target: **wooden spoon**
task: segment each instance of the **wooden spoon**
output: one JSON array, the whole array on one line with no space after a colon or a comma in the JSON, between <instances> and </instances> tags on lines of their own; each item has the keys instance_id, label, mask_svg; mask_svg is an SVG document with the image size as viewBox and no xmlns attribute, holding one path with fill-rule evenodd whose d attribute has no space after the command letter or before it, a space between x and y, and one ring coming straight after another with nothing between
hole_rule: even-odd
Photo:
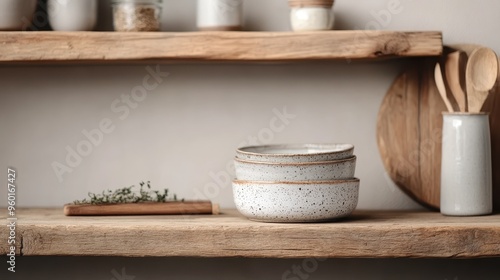
<instances>
[{"instance_id":1,"label":"wooden spoon","mask_svg":"<svg viewBox=\"0 0 500 280\"><path fill-rule=\"evenodd\" d=\"M455 51L447 56L445 64L445 72L448 84L455 99L458 105L460 112L467 112L467 97L464 91L465 85L465 70L467 61L467 57L465 53L460 51Z\"/></svg>"},{"instance_id":2,"label":"wooden spoon","mask_svg":"<svg viewBox=\"0 0 500 280\"><path fill-rule=\"evenodd\" d=\"M470 84L469 91L467 94L469 108L469 112L477 113L481 111L483 105L488 96L490 90L492 89L496 82L498 74L498 59L494 51L488 48L478 48L470 56L467 66L466 75L467 83Z\"/></svg>"},{"instance_id":3,"label":"wooden spoon","mask_svg":"<svg viewBox=\"0 0 500 280\"><path fill-rule=\"evenodd\" d=\"M436 63L435 70L435 81L439 92L449 112L453 112L454 111L450 101L447 96L446 89L443 78L441 69L439 63Z\"/></svg>"}]
</instances>

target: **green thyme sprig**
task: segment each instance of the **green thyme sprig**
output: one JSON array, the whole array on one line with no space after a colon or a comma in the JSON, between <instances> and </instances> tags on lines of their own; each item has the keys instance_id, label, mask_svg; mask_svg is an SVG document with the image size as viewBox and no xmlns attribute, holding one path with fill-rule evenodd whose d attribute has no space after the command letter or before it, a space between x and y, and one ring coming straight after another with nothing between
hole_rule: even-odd
<instances>
[{"instance_id":1,"label":"green thyme sprig","mask_svg":"<svg viewBox=\"0 0 500 280\"><path fill-rule=\"evenodd\" d=\"M168 195L169 190L165 188L163 191L151 190L151 186L150 181L145 182L139 182L140 188L138 193L133 191L134 185L129 187L125 187L114 191L110 190L103 191L101 194L97 194L89 192L89 198L74 201L74 205L89 204L97 205L106 204L133 203L150 202L164 202L179 201L175 193L171 199ZM182 198L181 201L185 201Z\"/></svg>"}]
</instances>

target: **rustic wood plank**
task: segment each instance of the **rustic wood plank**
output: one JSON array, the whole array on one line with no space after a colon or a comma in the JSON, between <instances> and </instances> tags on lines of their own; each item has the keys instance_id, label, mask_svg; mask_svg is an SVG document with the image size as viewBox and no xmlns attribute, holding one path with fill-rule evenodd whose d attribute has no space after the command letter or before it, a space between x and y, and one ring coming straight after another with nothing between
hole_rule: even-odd
<instances>
[{"instance_id":1,"label":"rustic wood plank","mask_svg":"<svg viewBox=\"0 0 500 280\"><path fill-rule=\"evenodd\" d=\"M442 32L417 32L371 31L353 31L289 32L146 32L131 33L111 32L0 32L0 64L20 63L89 62L103 63L118 62L185 61L298 61L321 60L364 59L423 56L436 56L442 54Z\"/></svg>"},{"instance_id":2,"label":"rustic wood plank","mask_svg":"<svg viewBox=\"0 0 500 280\"><path fill-rule=\"evenodd\" d=\"M22 244L20 254L27 256L47 255L96 256L128 256L132 257L151 256L231 257L304 258L308 257L353 258L423 257L448 258L500 257L500 215L477 217L445 217L438 213L426 212L394 212L358 211L350 218L330 223L298 224L269 224L250 221L241 216L234 210L226 210L217 216L188 216L72 217L63 216L62 209L19 209L18 214L18 238ZM0 242L0 254L6 254L6 242ZM7 227L0 227L0 236L6 236ZM2 210L0 218L5 219L8 215Z\"/></svg>"}]
</instances>

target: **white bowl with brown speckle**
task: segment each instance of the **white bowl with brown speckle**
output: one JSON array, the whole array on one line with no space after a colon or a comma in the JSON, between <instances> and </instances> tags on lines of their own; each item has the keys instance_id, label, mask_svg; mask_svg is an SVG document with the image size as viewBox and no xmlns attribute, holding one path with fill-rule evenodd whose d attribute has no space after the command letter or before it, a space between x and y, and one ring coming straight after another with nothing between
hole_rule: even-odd
<instances>
[{"instance_id":1,"label":"white bowl with brown speckle","mask_svg":"<svg viewBox=\"0 0 500 280\"><path fill-rule=\"evenodd\" d=\"M240 213L252 220L264 222L288 222L292 223L305 222L320 222L329 221L348 216L353 212L356 207L358 202L359 186L360 182L358 178L347 180L325 181L297 182L271 182L245 181L237 180L233 181L233 193L236 206Z\"/></svg>"},{"instance_id":2,"label":"white bowl with brown speckle","mask_svg":"<svg viewBox=\"0 0 500 280\"><path fill-rule=\"evenodd\" d=\"M329 180L352 179L355 173L356 157L354 156L346 159L331 161L320 162L288 163L259 162L244 160L237 158L234 159L235 172L237 180L260 181L312 181Z\"/></svg>"},{"instance_id":3,"label":"white bowl with brown speckle","mask_svg":"<svg viewBox=\"0 0 500 280\"><path fill-rule=\"evenodd\" d=\"M282 144L278 145L267 145L242 147L236 150L236 157L243 160L262 162L291 163L318 162L337 160L348 158L353 156L354 146L351 144Z\"/></svg>"}]
</instances>

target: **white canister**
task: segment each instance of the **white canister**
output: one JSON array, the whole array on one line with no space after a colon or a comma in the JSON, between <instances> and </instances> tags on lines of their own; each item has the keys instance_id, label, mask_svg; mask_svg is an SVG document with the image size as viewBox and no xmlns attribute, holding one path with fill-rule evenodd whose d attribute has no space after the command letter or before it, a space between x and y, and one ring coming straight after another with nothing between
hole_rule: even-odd
<instances>
[{"instance_id":1,"label":"white canister","mask_svg":"<svg viewBox=\"0 0 500 280\"><path fill-rule=\"evenodd\" d=\"M5 31L10 31L27 30L30 25L36 8L37 2L36 0L2 0L0 3L0 30Z\"/></svg>"},{"instance_id":2,"label":"white canister","mask_svg":"<svg viewBox=\"0 0 500 280\"><path fill-rule=\"evenodd\" d=\"M199 30L206 31L234 31L242 29L243 13L243 0L198 0L197 25Z\"/></svg>"},{"instance_id":3,"label":"white canister","mask_svg":"<svg viewBox=\"0 0 500 280\"><path fill-rule=\"evenodd\" d=\"M313 31L330 30L333 28L334 20L334 16L333 11L331 7L312 6L310 7L306 6L304 7L292 7L291 10L290 17L292 29L295 31Z\"/></svg>"},{"instance_id":4,"label":"white canister","mask_svg":"<svg viewBox=\"0 0 500 280\"><path fill-rule=\"evenodd\" d=\"M471 113L443 113L443 131L442 154L441 177L441 196L440 201L441 213L445 215L458 216L465 216L484 215L492 213L492 177L490 131L489 120L488 114L482 113L475 114Z\"/></svg>"},{"instance_id":5,"label":"white canister","mask_svg":"<svg viewBox=\"0 0 500 280\"><path fill-rule=\"evenodd\" d=\"M97 22L97 17L98 5L97 0L48 0L48 15L50 24L53 30L60 31L90 31L94 29Z\"/></svg>"}]
</instances>

